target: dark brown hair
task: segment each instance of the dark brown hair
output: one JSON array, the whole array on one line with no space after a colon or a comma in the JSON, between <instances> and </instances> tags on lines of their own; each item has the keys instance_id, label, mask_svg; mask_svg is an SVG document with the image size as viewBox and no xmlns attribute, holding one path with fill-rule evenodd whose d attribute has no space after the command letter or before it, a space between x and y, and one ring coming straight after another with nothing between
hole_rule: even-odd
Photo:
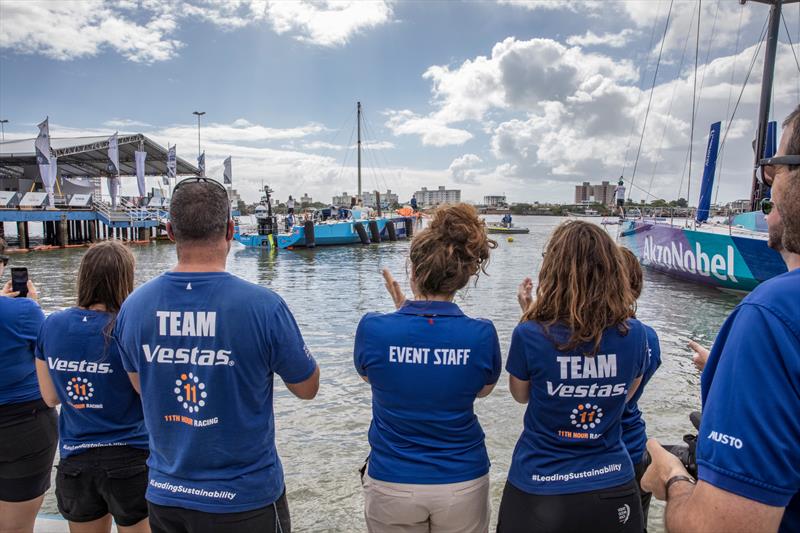
<instances>
[{"instance_id":1,"label":"dark brown hair","mask_svg":"<svg viewBox=\"0 0 800 533\"><path fill-rule=\"evenodd\" d=\"M181 182L175 189L170 202L170 222L175 241L178 246L185 242L198 243L226 236L230 216L229 199L223 186L209 181L193 181L190 177L188 183Z\"/></svg>"},{"instance_id":2,"label":"dark brown hair","mask_svg":"<svg viewBox=\"0 0 800 533\"><path fill-rule=\"evenodd\" d=\"M436 210L428 227L414 237L410 250L410 258L413 280L418 292L424 295L446 294L451 295L466 286L473 276L477 277L482 271L485 275L491 249L496 247L497 243L487 237L484 223L473 206L461 203L455 205L442 207Z\"/></svg>"},{"instance_id":3,"label":"dark brown hair","mask_svg":"<svg viewBox=\"0 0 800 533\"><path fill-rule=\"evenodd\" d=\"M593 343L593 353L597 352L605 330L614 325L623 333L627 332L626 320L633 315L634 298L619 248L605 230L598 225L578 220L565 222L555 229L547 246L539 275L535 298L522 317L522 322L530 320L541 322L546 330L558 323L567 326L571 332L568 341L561 343L556 340L556 348L561 351L567 351L589 342Z\"/></svg>"},{"instance_id":4,"label":"dark brown hair","mask_svg":"<svg viewBox=\"0 0 800 533\"><path fill-rule=\"evenodd\" d=\"M112 315L112 319L107 327L106 333L110 333L113 326L113 321L123 302L133 290L135 259L129 249L117 241L105 241L91 246L83 257L78 270L78 306L84 308L97 304L103 304Z\"/></svg>"},{"instance_id":5,"label":"dark brown hair","mask_svg":"<svg viewBox=\"0 0 800 533\"><path fill-rule=\"evenodd\" d=\"M621 258L628 275L631 290L633 298L637 301L641 294L643 286L643 273L640 262L634 253L626 247L620 245Z\"/></svg>"}]
</instances>

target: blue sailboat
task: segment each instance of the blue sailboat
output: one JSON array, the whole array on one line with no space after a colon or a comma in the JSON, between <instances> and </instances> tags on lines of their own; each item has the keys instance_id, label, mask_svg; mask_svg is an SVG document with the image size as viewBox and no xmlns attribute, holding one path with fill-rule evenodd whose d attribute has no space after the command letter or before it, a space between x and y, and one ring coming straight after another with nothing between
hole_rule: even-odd
<instances>
[{"instance_id":1,"label":"blue sailboat","mask_svg":"<svg viewBox=\"0 0 800 533\"><path fill-rule=\"evenodd\" d=\"M757 164L762 155L766 157L773 155L776 148L776 123L768 124L768 119L781 7L781 1L772 3L762 86L759 122L755 147L756 160L751 198L751 212L728 218L727 223L709 223L708 219L720 134L720 122L713 124L709 136L699 205L694 219L681 224L645 218L627 219L621 223L618 238L619 242L633 251L644 265L678 278L724 289L744 292L751 291L760 283L785 272L787 268L779 253L769 248L767 229L763 214L756 210L762 198L768 197L769 191L757 178Z\"/></svg>"}]
</instances>

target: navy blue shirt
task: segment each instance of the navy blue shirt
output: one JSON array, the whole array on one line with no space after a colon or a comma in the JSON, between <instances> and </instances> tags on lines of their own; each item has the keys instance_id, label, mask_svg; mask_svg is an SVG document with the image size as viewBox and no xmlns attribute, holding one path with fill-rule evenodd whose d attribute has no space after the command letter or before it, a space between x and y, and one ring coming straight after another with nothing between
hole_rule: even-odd
<instances>
[{"instance_id":1,"label":"navy blue shirt","mask_svg":"<svg viewBox=\"0 0 800 533\"><path fill-rule=\"evenodd\" d=\"M273 377L276 373L287 383L299 383L311 377L317 367L286 304L276 293L226 273L184 273L168 272L139 287L123 304L115 330L126 371L139 373L145 418L150 437L150 478L146 498L153 503L215 513L241 512L263 507L277 500L284 490L283 469L274 443Z\"/></svg>"},{"instance_id":2,"label":"navy blue shirt","mask_svg":"<svg viewBox=\"0 0 800 533\"><path fill-rule=\"evenodd\" d=\"M368 378L372 389L373 417L369 432L370 445L369 476L382 481L419 484L445 484L475 479L488 473L490 464L484 441L484 434L472 407L478 393L485 385L497 383L502 363L497 333L491 321L466 317L456 304L448 302L409 301L396 312L387 314L369 313L361 319L356 335L353 361L359 374Z\"/></svg>"},{"instance_id":3,"label":"navy blue shirt","mask_svg":"<svg viewBox=\"0 0 800 533\"><path fill-rule=\"evenodd\" d=\"M59 416L60 454L62 458L81 453L91 448L128 445L133 447L148 449L148 440L140 399L133 387L122 365L116 344L103 333L112 316L108 313L75 308L50 314L42 327L37 343L36 357L46 362L55 388L62 405Z\"/></svg>"},{"instance_id":4,"label":"navy blue shirt","mask_svg":"<svg viewBox=\"0 0 800 533\"><path fill-rule=\"evenodd\" d=\"M12 298L0 296L0 405L20 403L41 399L35 367L34 354L36 339L44 319L44 315L37 303L29 298Z\"/></svg>"},{"instance_id":5,"label":"navy blue shirt","mask_svg":"<svg viewBox=\"0 0 800 533\"><path fill-rule=\"evenodd\" d=\"M524 429L514 451L508 479L515 487L531 494L566 494L592 491L624 484L634 477L632 462L621 440L621 418L629 388L636 378L642 375L648 363L647 343L645 329L638 320L629 320L626 335L613 326L605 331L597 354L590 356L593 346L586 345L564 353L556 349L556 342L567 341L570 332L565 326L555 325L547 333L541 324L531 321L521 323L514 330L506 368L512 376L531 382L530 395L524 419Z\"/></svg>"},{"instance_id":6,"label":"navy blue shirt","mask_svg":"<svg viewBox=\"0 0 800 533\"><path fill-rule=\"evenodd\" d=\"M661 356L659 339L654 329L643 323L646 333L648 345L649 362L645 370L638 388L625 407L621 421L622 427L622 439L634 465L638 464L642 459L646 446L647 437L646 430L646 425L637 403L644 391L645 386L661 364Z\"/></svg>"},{"instance_id":7,"label":"navy blue shirt","mask_svg":"<svg viewBox=\"0 0 800 533\"><path fill-rule=\"evenodd\" d=\"M800 379L800 268L778 276L761 284L741 302L724 323L713 346L701 379L703 412L698 442L699 478L721 489L767 505L786 507L780 532L800 531Z\"/></svg>"}]
</instances>

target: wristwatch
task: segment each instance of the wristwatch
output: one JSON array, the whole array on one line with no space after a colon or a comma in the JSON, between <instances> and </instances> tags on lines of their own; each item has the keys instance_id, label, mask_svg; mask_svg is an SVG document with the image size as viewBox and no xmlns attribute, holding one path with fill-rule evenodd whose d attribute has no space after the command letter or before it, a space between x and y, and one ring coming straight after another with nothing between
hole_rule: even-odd
<instances>
[{"instance_id":1,"label":"wristwatch","mask_svg":"<svg viewBox=\"0 0 800 533\"><path fill-rule=\"evenodd\" d=\"M665 495L668 497L669 490L672 485L680 481L685 481L690 483L695 486L696 480L690 476L684 475L676 475L667 480L665 484Z\"/></svg>"}]
</instances>

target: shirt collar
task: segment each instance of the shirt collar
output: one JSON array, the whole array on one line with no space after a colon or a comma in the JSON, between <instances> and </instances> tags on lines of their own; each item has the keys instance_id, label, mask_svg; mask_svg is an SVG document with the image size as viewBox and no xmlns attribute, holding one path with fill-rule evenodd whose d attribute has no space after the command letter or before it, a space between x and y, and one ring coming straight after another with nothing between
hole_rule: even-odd
<instances>
[{"instance_id":1,"label":"shirt collar","mask_svg":"<svg viewBox=\"0 0 800 533\"><path fill-rule=\"evenodd\" d=\"M428 301L424 300L420 301L411 300L407 300L397 312L402 314L426 316L465 316L457 304L451 302L437 301Z\"/></svg>"}]
</instances>

